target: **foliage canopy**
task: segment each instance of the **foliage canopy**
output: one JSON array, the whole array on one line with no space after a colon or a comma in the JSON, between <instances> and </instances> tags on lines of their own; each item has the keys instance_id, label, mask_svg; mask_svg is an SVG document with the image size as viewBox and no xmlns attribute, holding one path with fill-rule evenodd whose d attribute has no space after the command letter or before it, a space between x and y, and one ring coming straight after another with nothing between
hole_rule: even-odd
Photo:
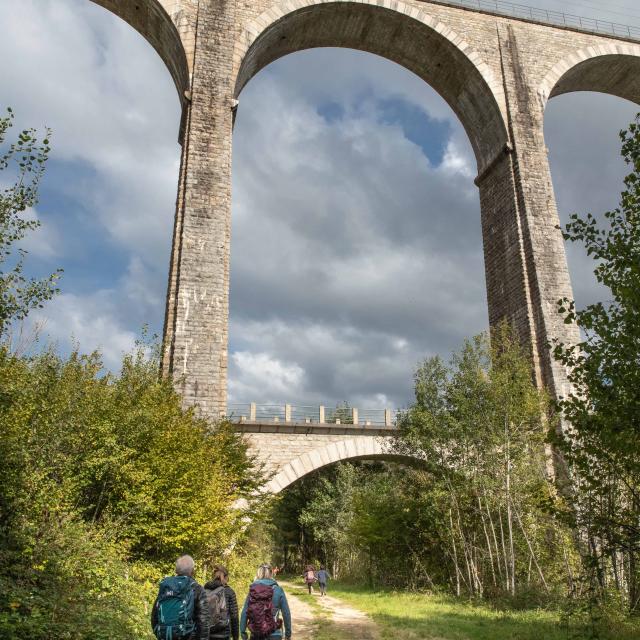
<instances>
[{"instance_id":1,"label":"foliage canopy","mask_svg":"<svg viewBox=\"0 0 640 640\"><path fill-rule=\"evenodd\" d=\"M558 441L573 475L575 496L574 523L583 536L582 552L589 565L594 583L603 591L611 586L626 594L630 608L637 611L640 606L640 567L638 561L640 550L640 117L625 131L621 132L622 154L632 171L625 179L625 188L618 208L605 214L602 224L591 214L583 218L573 214L564 232L565 240L582 243L595 262L594 275L610 294L610 299L578 310L573 300L561 300L558 308L568 322L577 322L584 339L577 345L555 344L555 357L568 368L572 392L560 400L559 407L570 426Z\"/></svg>"},{"instance_id":2,"label":"foliage canopy","mask_svg":"<svg viewBox=\"0 0 640 640\"><path fill-rule=\"evenodd\" d=\"M181 408L181 401L169 381L158 379L156 360L148 357L142 348L125 359L119 375L103 375L99 354L62 358L51 351L20 359L4 348L0 349L0 452L3 462L0 471L0 636L16 638L92 638L145 637L150 631L142 603L153 598L156 578L181 553L190 552L205 569L219 559L241 532L240 513L230 507L237 498L250 497L258 481L243 441L224 424L213 430L208 422Z\"/></svg>"}]
</instances>

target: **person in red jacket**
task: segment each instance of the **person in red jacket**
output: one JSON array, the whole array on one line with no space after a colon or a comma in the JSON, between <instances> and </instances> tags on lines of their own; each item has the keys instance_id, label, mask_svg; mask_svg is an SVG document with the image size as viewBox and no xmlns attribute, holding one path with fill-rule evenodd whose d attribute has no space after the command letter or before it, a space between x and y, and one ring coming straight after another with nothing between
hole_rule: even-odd
<instances>
[{"instance_id":1,"label":"person in red jacket","mask_svg":"<svg viewBox=\"0 0 640 640\"><path fill-rule=\"evenodd\" d=\"M313 594L313 584L317 579L314 567L308 564L303 575L306 585L307 585L309 594Z\"/></svg>"}]
</instances>

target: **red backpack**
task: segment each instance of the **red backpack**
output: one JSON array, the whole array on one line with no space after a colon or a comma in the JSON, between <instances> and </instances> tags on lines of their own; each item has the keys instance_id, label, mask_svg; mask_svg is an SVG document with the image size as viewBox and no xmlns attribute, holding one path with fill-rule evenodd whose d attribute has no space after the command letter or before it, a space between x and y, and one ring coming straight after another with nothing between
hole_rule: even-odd
<instances>
[{"instance_id":1,"label":"red backpack","mask_svg":"<svg viewBox=\"0 0 640 640\"><path fill-rule=\"evenodd\" d=\"M276 613L273 604L274 587L270 585L258 584L251 584L249 591L247 613L248 627L251 632L252 640L256 639L267 638L281 626L281 620L276 620Z\"/></svg>"}]
</instances>

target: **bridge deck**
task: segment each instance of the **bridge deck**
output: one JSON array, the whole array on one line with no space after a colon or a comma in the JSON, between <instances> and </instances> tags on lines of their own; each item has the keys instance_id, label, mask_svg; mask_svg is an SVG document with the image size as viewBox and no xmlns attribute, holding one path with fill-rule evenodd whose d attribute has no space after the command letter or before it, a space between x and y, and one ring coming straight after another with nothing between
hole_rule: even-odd
<instances>
[{"instance_id":1,"label":"bridge deck","mask_svg":"<svg viewBox=\"0 0 640 640\"><path fill-rule=\"evenodd\" d=\"M240 422L233 422L236 431L244 433L263 433L286 434L317 435L338 435L361 436L390 436L397 433L397 429L394 425L386 426L381 425L312 423L300 422L274 422L265 421L251 422L244 421Z\"/></svg>"}]
</instances>

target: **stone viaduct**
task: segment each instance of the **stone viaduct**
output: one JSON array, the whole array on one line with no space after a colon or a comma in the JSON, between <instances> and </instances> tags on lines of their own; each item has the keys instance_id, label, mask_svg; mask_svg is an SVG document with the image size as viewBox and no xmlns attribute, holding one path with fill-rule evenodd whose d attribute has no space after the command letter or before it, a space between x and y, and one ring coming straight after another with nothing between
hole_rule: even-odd
<instances>
[{"instance_id":1,"label":"stone viaduct","mask_svg":"<svg viewBox=\"0 0 640 640\"><path fill-rule=\"evenodd\" d=\"M264 466L264 471L269 479L264 489L267 492L277 494L297 480L317 469L345 460L380 459L415 464L415 460L410 460L391 451L389 445L394 432L394 427L378 425L370 426L346 424L305 424L293 423L238 423L237 427L249 442L251 450Z\"/></svg>"},{"instance_id":2,"label":"stone viaduct","mask_svg":"<svg viewBox=\"0 0 640 640\"><path fill-rule=\"evenodd\" d=\"M185 401L215 419L226 412L232 137L235 112L243 86L261 69L284 54L315 47L346 47L378 54L408 68L437 90L457 114L469 137L477 160L477 184L480 194L487 294L490 325L506 319L516 326L523 343L530 345L536 382L561 395L566 387L566 374L552 359L545 346L552 337L573 342L578 336L576 326L565 325L555 311L557 300L572 293L543 134L543 116L549 98L573 91L600 91L640 103L640 41L630 31L617 35L549 23L549 15L533 9L525 18L471 8L467 5L490 6L492 2L411 0L92 0L127 21L147 39L163 59L174 80L182 106L179 140L182 150L164 332L163 370L174 376ZM378 433L310 429L308 425L284 435L280 426L270 434L243 425L257 452L279 450L272 489L277 491L313 468L341 459L384 455L378 436L390 435L383 429Z\"/></svg>"}]
</instances>

